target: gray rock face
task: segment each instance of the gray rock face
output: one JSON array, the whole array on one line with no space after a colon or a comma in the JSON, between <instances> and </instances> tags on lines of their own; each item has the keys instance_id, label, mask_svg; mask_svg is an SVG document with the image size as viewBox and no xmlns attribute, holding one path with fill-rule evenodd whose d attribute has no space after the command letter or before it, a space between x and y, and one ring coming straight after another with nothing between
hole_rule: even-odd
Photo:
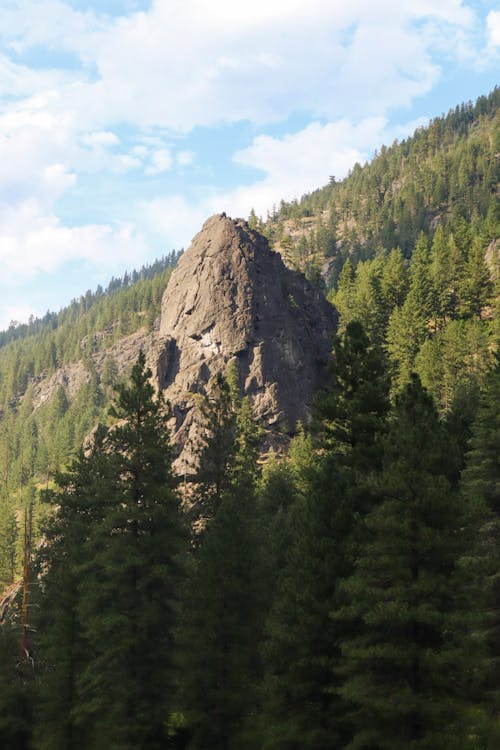
<instances>
[{"instance_id":1,"label":"gray rock face","mask_svg":"<svg viewBox=\"0 0 500 750\"><path fill-rule=\"evenodd\" d=\"M252 399L256 415L269 431L292 431L298 421L309 421L313 395L323 379L337 322L337 312L303 276L286 268L278 254L271 251L265 238L249 228L245 221L231 219L222 214L208 219L188 250L182 256L163 297L160 336L165 343L157 367L160 387L173 405L175 418L174 438L183 444L189 436L195 420L193 414L194 393L206 391L213 376L218 372L224 372L232 358L237 360L242 391Z\"/></svg>"}]
</instances>

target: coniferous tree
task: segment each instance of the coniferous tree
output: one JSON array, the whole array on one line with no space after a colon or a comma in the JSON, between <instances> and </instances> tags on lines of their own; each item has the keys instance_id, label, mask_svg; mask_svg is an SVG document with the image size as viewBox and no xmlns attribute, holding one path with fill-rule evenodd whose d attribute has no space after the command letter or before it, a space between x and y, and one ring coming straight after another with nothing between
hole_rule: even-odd
<instances>
[{"instance_id":1,"label":"coniferous tree","mask_svg":"<svg viewBox=\"0 0 500 750\"><path fill-rule=\"evenodd\" d=\"M89 746L91 733L88 723L78 721L80 705L79 682L85 667L93 655L93 646L85 639L79 613L82 570L86 563L88 541L103 514L103 487L109 486L113 476L110 457L103 454L103 431L96 431L93 446L86 454L81 450L68 472L56 476L57 490L47 491L45 499L52 505L52 511L43 528L44 544L40 550L38 565L41 572L41 589L37 603L35 651L37 655L37 700L34 728L34 747L38 750L83 750Z\"/></svg>"},{"instance_id":2,"label":"coniferous tree","mask_svg":"<svg viewBox=\"0 0 500 750\"><path fill-rule=\"evenodd\" d=\"M262 746L270 750L320 750L324 747L341 745L344 732L345 712L336 690L333 672L338 649L338 634L330 614L336 603L338 581L347 574L346 562L349 558L346 541L352 528L352 513L345 499L344 477L334 477L332 471L328 471L328 487L321 481L314 481L313 476L324 479L319 470L318 459L311 455L311 477L306 495L300 495L290 510L291 545L283 572L277 583L275 599L266 624L266 637L263 650L265 673L263 689Z\"/></svg>"},{"instance_id":3,"label":"coniferous tree","mask_svg":"<svg viewBox=\"0 0 500 750\"><path fill-rule=\"evenodd\" d=\"M488 301L491 293L492 285L490 278L490 272L485 260L485 249L480 237L474 237L469 252L459 292L460 296L460 310L465 317L471 317L475 316L481 320L483 308Z\"/></svg>"},{"instance_id":4,"label":"coniferous tree","mask_svg":"<svg viewBox=\"0 0 500 750\"><path fill-rule=\"evenodd\" d=\"M408 283L407 271L401 251L398 248L391 251L385 261L382 272L381 286L385 307L387 321L394 308L403 306L406 295Z\"/></svg>"},{"instance_id":5,"label":"coniferous tree","mask_svg":"<svg viewBox=\"0 0 500 750\"><path fill-rule=\"evenodd\" d=\"M172 475L167 413L161 398L156 398L142 351L132 370L130 385L119 385L113 413L120 421L109 433L105 445L107 459L112 463L114 480L104 483L99 493L103 503L103 518L92 531L86 546L89 564L82 567L79 613L85 639L94 646L91 658L87 661L79 682L80 700L77 720L92 722L92 736L88 746L94 750L109 747L131 750L164 748L167 741L167 717L173 702L173 633L176 617L181 558L183 553L184 535L176 483Z\"/></svg>"},{"instance_id":6,"label":"coniferous tree","mask_svg":"<svg viewBox=\"0 0 500 750\"><path fill-rule=\"evenodd\" d=\"M204 423L200 443L197 447L198 453L198 463L196 475L196 480L199 486L196 492L197 500L201 514L205 517L214 516L222 496L229 485L236 451L236 441L237 431L235 393L226 377L218 373L210 396L206 396L200 403L200 408Z\"/></svg>"},{"instance_id":7,"label":"coniferous tree","mask_svg":"<svg viewBox=\"0 0 500 750\"><path fill-rule=\"evenodd\" d=\"M500 688L499 670L500 658L500 553L498 545L498 538L500 531L500 465L498 460L500 453L500 413L498 407L500 400L500 362L490 373L482 394L476 419L474 423L461 484L463 494L470 511L471 520L478 532L474 551L476 560L474 587L473 591L476 596L475 608L482 612L481 628L485 640L487 667L482 696L490 715L494 720L489 748L494 748L500 739L497 710Z\"/></svg>"},{"instance_id":8,"label":"coniferous tree","mask_svg":"<svg viewBox=\"0 0 500 750\"><path fill-rule=\"evenodd\" d=\"M19 537L19 529L15 510L10 509L6 502L0 503L0 592L7 586L13 583L18 573L18 556L17 545Z\"/></svg>"},{"instance_id":9,"label":"coniferous tree","mask_svg":"<svg viewBox=\"0 0 500 750\"><path fill-rule=\"evenodd\" d=\"M358 499L353 501L353 513L364 513L367 509L364 505L369 502L360 490L364 477L379 466L380 460L379 441L384 430L384 420L389 408L389 379L383 356L379 350L371 344L361 324L356 321L348 324L344 335L334 341L334 360L332 381L328 389L318 400L318 412L321 441L327 452L328 460L341 464L351 473L350 485L359 495Z\"/></svg>"},{"instance_id":10,"label":"coniferous tree","mask_svg":"<svg viewBox=\"0 0 500 750\"><path fill-rule=\"evenodd\" d=\"M324 747L342 745L350 731L345 702L338 693L339 679L336 669L344 626L333 621L331 614L340 606L339 583L352 572L353 556L362 536L362 519L373 503L373 494L368 491L366 478L380 463L379 440L384 431L384 420L388 407L388 383L382 357L370 343L361 325L353 321L347 325L345 333L334 345L335 363L331 386L321 397L318 407L321 452L315 455L309 442L308 470L298 498L290 510L291 545L282 577L278 581L276 595L266 626L263 731L265 748L320 750Z\"/></svg>"},{"instance_id":11,"label":"coniferous tree","mask_svg":"<svg viewBox=\"0 0 500 750\"><path fill-rule=\"evenodd\" d=\"M442 326L454 311L454 306L456 302L454 298L452 263L452 259L450 255L450 245L441 225L439 225L434 236L431 251L430 265L431 285L431 301L432 313L435 329Z\"/></svg>"},{"instance_id":12,"label":"coniferous tree","mask_svg":"<svg viewBox=\"0 0 500 750\"><path fill-rule=\"evenodd\" d=\"M333 616L342 622L356 619L362 625L346 637L342 645L344 682L341 689L343 698L352 704L354 733L348 749L397 750L403 747L447 749L466 747L468 741L462 702L464 686L475 653L471 643L452 637L459 613L460 588L456 573L458 559L464 552L462 506L445 475L447 439L439 422L431 399L414 376L399 398L384 448L384 466L375 484L380 501L367 516L366 523L370 535L358 552L355 571L343 586L349 602Z\"/></svg>"},{"instance_id":13,"label":"coniferous tree","mask_svg":"<svg viewBox=\"0 0 500 750\"><path fill-rule=\"evenodd\" d=\"M4 750L31 750L32 713L33 707L33 675L31 666L24 663L19 654L19 621L14 617L4 622L0 622L0 747Z\"/></svg>"},{"instance_id":14,"label":"coniferous tree","mask_svg":"<svg viewBox=\"0 0 500 750\"><path fill-rule=\"evenodd\" d=\"M263 620L263 586L258 552L256 488L259 431L252 416L249 402L245 398L234 406L233 418L224 422L228 434L223 434L219 411L219 398L213 401L215 412L207 422L218 427L207 439L205 451L210 451L210 439L217 442L216 458L225 469L224 483L219 483L217 501L210 516L195 541L184 598L184 610L179 632L179 655L181 704L190 736L188 747L194 750L230 750L252 746L253 729L251 718L256 712L258 679L260 672L258 649ZM220 378L222 395L232 394L226 379ZM227 446L227 455L221 452L221 446ZM209 499L214 496L208 484Z\"/></svg>"}]
</instances>

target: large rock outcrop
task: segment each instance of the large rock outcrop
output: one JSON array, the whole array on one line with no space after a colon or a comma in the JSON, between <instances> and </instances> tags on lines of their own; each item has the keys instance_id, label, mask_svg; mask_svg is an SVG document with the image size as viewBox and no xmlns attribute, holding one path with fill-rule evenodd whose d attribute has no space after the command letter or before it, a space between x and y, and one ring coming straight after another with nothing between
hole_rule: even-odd
<instances>
[{"instance_id":1,"label":"large rock outcrop","mask_svg":"<svg viewBox=\"0 0 500 750\"><path fill-rule=\"evenodd\" d=\"M175 422L174 437L181 445L185 443L196 421L193 409L193 394L209 390L211 378L218 372L224 372L232 358L237 360L242 391L252 399L256 415L270 432L292 431L299 420L306 422L310 419L313 396L324 377L337 321L337 312L303 276L286 268L278 254L270 250L266 238L251 229L245 221L231 219L222 214L208 219L188 250L183 254L171 278L163 299L160 332L165 344L158 363L159 384L174 407Z\"/></svg>"}]
</instances>

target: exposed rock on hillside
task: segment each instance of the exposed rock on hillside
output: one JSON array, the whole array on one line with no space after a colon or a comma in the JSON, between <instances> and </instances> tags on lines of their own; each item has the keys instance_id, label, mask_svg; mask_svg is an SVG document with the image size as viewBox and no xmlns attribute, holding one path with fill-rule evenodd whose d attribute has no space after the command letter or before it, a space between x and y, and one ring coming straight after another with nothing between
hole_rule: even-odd
<instances>
[{"instance_id":1,"label":"exposed rock on hillside","mask_svg":"<svg viewBox=\"0 0 500 750\"><path fill-rule=\"evenodd\" d=\"M136 360L141 348L146 353L147 363L155 373L157 360L163 347L158 339L157 333L146 333L142 328L137 331L121 339L110 347L91 355L92 366L99 376L103 373L108 358L114 360L118 371L127 374ZM49 377L42 376L36 379L33 384L33 408L37 409L50 399L60 385L64 388L69 399L74 398L82 386L91 381L91 372L82 360L79 361L65 365L59 368Z\"/></svg>"},{"instance_id":2,"label":"exposed rock on hillside","mask_svg":"<svg viewBox=\"0 0 500 750\"><path fill-rule=\"evenodd\" d=\"M331 350L331 340L337 324L337 313L321 294L301 275L286 268L278 254L270 250L266 239L251 229L244 220L231 220L222 213L207 220L173 273L163 299L160 335L166 341L158 366L160 385L173 405L176 422L174 438L184 444L193 426L193 393L204 391L216 372L225 371L230 360L237 359L242 391L251 397L256 414L268 429L276 432L293 429L298 420L308 421L314 393L323 378Z\"/></svg>"}]
</instances>

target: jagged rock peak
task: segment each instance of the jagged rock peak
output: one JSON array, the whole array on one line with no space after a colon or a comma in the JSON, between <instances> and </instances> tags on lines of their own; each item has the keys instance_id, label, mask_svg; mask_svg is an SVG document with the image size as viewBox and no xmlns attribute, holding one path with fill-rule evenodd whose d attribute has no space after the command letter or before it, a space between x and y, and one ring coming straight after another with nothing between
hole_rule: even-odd
<instances>
[{"instance_id":1,"label":"jagged rock peak","mask_svg":"<svg viewBox=\"0 0 500 750\"><path fill-rule=\"evenodd\" d=\"M159 368L160 385L175 408L177 437L184 442L193 419L189 417L193 392L204 392L212 377L219 371L225 371L230 360L236 358L243 392L252 398L256 413L268 428L293 428L298 420L308 421L313 395L322 378L331 350L331 340L337 324L337 313L320 292L301 275L285 267L279 255L269 249L267 239L249 227L246 221L221 214L208 219L178 263L163 297L160 333L166 342Z\"/></svg>"}]
</instances>

